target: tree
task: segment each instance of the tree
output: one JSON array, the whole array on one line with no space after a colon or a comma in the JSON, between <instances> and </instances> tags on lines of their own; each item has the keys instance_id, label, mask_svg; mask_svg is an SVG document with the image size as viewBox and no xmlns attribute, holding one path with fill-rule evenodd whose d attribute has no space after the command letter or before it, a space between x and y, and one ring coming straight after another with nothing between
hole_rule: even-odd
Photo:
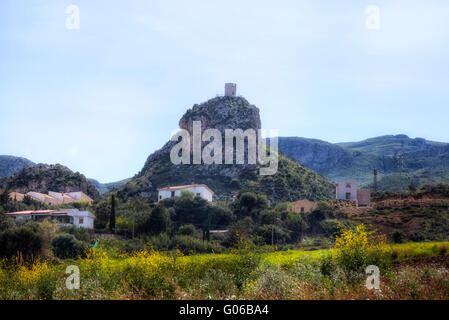
<instances>
[{"instance_id":1,"label":"tree","mask_svg":"<svg viewBox=\"0 0 449 320\"><path fill-rule=\"evenodd\" d=\"M148 232L152 235L157 235L164 232L167 232L169 228L170 224L170 218L168 212L168 210L164 207L160 205L158 205L152 210L151 214L148 219L147 224L147 228Z\"/></svg>"},{"instance_id":2,"label":"tree","mask_svg":"<svg viewBox=\"0 0 449 320\"><path fill-rule=\"evenodd\" d=\"M26 259L30 259L35 258L40 256L41 252L43 239L42 238L38 231L38 227L35 225L31 226L25 226L8 229L0 233L0 257L10 257L15 256L19 254Z\"/></svg>"},{"instance_id":3,"label":"tree","mask_svg":"<svg viewBox=\"0 0 449 320\"><path fill-rule=\"evenodd\" d=\"M10 198L8 189L6 189L1 193L0 194L0 206L5 207L6 207L9 202L10 202Z\"/></svg>"},{"instance_id":4,"label":"tree","mask_svg":"<svg viewBox=\"0 0 449 320\"><path fill-rule=\"evenodd\" d=\"M41 222L39 224L39 233L41 237L42 241L41 247L42 255L45 256L49 256L50 254L50 244L52 240L55 235L59 230L59 226L50 220L50 218L46 218Z\"/></svg>"},{"instance_id":5,"label":"tree","mask_svg":"<svg viewBox=\"0 0 449 320\"><path fill-rule=\"evenodd\" d=\"M260 212L268 207L268 201L265 195L257 194L253 192L249 192L245 191L238 194L235 200L232 205L234 209L234 213L237 217L239 219L249 216L253 218L257 216Z\"/></svg>"},{"instance_id":6,"label":"tree","mask_svg":"<svg viewBox=\"0 0 449 320\"><path fill-rule=\"evenodd\" d=\"M94 220L95 228L98 229L104 229L106 228L108 223L111 210L111 206L110 201L106 200L104 200L97 203L94 208L96 219Z\"/></svg>"},{"instance_id":7,"label":"tree","mask_svg":"<svg viewBox=\"0 0 449 320\"><path fill-rule=\"evenodd\" d=\"M174 206L175 212L175 220L179 225L186 224L192 224L199 228L203 228L207 227L208 223L209 206L207 200L197 196L192 198L189 193L183 193L176 201Z\"/></svg>"},{"instance_id":8,"label":"tree","mask_svg":"<svg viewBox=\"0 0 449 320\"><path fill-rule=\"evenodd\" d=\"M132 224L131 228L132 236L133 240L135 235L136 230L136 220L138 225L144 223L144 218L148 216L151 212L151 207L147 199L143 197L138 197L130 200L127 204L127 211L131 217ZM139 226L137 229L140 229Z\"/></svg>"},{"instance_id":9,"label":"tree","mask_svg":"<svg viewBox=\"0 0 449 320\"><path fill-rule=\"evenodd\" d=\"M287 218L286 221L287 228L290 232L290 240L293 242L298 242L302 241L303 235L307 227L306 223L299 214L290 213Z\"/></svg>"}]
</instances>

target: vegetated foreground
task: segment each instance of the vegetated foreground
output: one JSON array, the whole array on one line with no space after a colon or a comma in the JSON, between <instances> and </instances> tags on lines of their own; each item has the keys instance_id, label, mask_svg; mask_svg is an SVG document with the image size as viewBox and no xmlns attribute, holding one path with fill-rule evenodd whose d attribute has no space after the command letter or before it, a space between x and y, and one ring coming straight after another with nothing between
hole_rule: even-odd
<instances>
[{"instance_id":1,"label":"vegetated foreground","mask_svg":"<svg viewBox=\"0 0 449 320\"><path fill-rule=\"evenodd\" d=\"M260 247L242 244L230 254L213 254L184 256L180 252L165 254L150 250L140 251L130 254L116 254L109 252L101 244L98 248L89 250L84 258L63 260L58 262L37 261L29 263L2 260L0 272L0 299L7 299L449 299L449 259L448 252L449 242L412 243L388 245L383 237L370 234L361 224L354 230L342 230L332 249L311 251L269 251ZM364 269L369 265L376 265L380 270L380 290L366 288L367 275ZM70 265L76 265L80 271L80 289L67 289L66 281L70 274L66 274L66 268Z\"/></svg>"}]
</instances>

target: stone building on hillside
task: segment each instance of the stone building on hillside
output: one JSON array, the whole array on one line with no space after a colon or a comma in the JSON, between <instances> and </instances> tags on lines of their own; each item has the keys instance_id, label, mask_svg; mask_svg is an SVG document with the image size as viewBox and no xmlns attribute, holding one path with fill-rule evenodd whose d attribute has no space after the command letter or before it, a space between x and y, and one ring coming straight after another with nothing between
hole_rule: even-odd
<instances>
[{"instance_id":1,"label":"stone building on hillside","mask_svg":"<svg viewBox=\"0 0 449 320\"><path fill-rule=\"evenodd\" d=\"M370 197L371 197L371 193L369 189L358 189L357 192L357 205L363 207L367 207L371 206Z\"/></svg>"},{"instance_id":2,"label":"stone building on hillside","mask_svg":"<svg viewBox=\"0 0 449 320\"><path fill-rule=\"evenodd\" d=\"M349 200L357 200L357 189L358 185L357 181L351 180L353 181L342 181L337 183L336 186L336 199Z\"/></svg>"},{"instance_id":3,"label":"stone building on hillside","mask_svg":"<svg viewBox=\"0 0 449 320\"><path fill-rule=\"evenodd\" d=\"M46 194L38 192L31 191L25 194L16 192L12 192L8 195L12 200L19 201L23 201L25 196L27 196L34 200L41 202L47 205L56 205L73 203L78 202L85 201L90 204L92 204L93 200L92 198L80 191L76 192L63 193L50 191Z\"/></svg>"},{"instance_id":4,"label":"stone building on hillside","mask_svg":"<svg viewBox=\"0 0 449 320\"><path fill-rule=\"evenodd\" d=\"M350 181L341 181L336 184L336 199L352 201L356 201L357 206L370 206L370 198L371 194L369 189L358 189L358 183L354 180Z\"/></svg>"},{"instance_id":5,"label":"stone building on hillside","mask_svg":"<svg viewBox=\"0 0 449 320\"><path fill-rule=\"evenodd\" d=\"M304 213L309 212L317 207L317 203L310 201L307 199L302 199L304 200L299 200L288 204L288 210L291 212L300 213Z\"/></svg>"}]
</instances>

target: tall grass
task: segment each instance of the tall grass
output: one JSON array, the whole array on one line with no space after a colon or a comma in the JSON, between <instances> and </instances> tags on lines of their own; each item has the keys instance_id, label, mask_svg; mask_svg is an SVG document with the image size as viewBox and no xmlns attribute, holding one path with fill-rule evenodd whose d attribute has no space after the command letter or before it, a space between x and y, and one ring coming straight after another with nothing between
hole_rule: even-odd
<instances>
[{"instance_id":1,"label":"tall grass","mask_svg":"<svg viewBox=\"0 0 449 320\"><path fill-rule=\"evenodd\" d=\"M85 258L51 263L44 261L38 261L28 264L6 261L0 262L0 299L235 299L349 299L356 298L383 299L448 298L449 288L447 277L447 270L431 269L408 269L382 274L383 295L375 294L364 288L362 280L348 281L348 270L357 271L367 263L375 263L376 255L369 255L376 250L369 246L361 259L351 246L345 245L328 250L272 252L268 253L245 250L236 251L229 254L210 254L186 256L179 251L167 255L150 249L127 254L116 253L112 256L101 248L89 250ZM449 242L411 243L390 245L382 244L378 249L384 254L383 258L401 259L446 255L449 247ZM65 285L66 276L65 270L68 265L76 265L80 268L81 286L79 290L68 290ZM401 288L406 288L407 293L402 293ZM349 250L343 255L344 250Z\"/></svg>"}]
</instances>

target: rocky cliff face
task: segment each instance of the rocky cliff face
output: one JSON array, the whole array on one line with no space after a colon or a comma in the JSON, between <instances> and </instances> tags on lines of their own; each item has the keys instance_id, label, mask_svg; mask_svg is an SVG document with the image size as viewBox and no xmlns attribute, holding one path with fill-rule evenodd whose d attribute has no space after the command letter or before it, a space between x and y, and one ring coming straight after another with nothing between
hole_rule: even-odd
<instances>
[{"instance_id":1,"label":"rocky cliff face","mask_svg":"<svg viewBox=\"0 0 449 320\"><path fill-rule=\"evenodd\" d=\"M7 187L9 191L14 191L24 193L31 191L46 193L49 191L63 192L82 191L94 199L100 197L99 193L93 184L86 179L86 177L78 172L73 172L68 168L58 164L54 165L42 164L38 164L31 167L26 167L21 170L10 177L4 178L0 180L1 189L6 189Z\"/></svg>"},{"instance_id":2,"label":"rocky cliff face","mask_svg":"<svg viewBox=\"0 0 449 320\"><path fill-rule=\"evenodd\" d=\"M338 165L340 161L347 157L349 152L341 147L321 140L296 137L280 137L278 144L279 150L283 152L287 156L293 159L309 168L318 172L325 173L329 172Z\"/></svg>"},{"instance_id":3,"label":"rocky cliff face","mask_svg":"<svg viewBox=\"0 0 449 320\"><path fill-rule=\"evenodd\" d=\"M193 182L207 184L215 193L215 198L223 200L231 199L234 191L244 189L265 192L272 201L290 201L306 198L313 200L331 198L333 186L331 182L320 175L280 155L278 172L272 176L260 176L258 172L260 166L246 163L242 165L196 164L184 164L174 165L170 159L170 151L177 142L169 141L160 149L149 156L143 169L129 182L117 191L117 195L124 200L141 195L157 200L157 189L165 186L189 184ZM224 147L224 129L252 129L256 130L261 128L259 109L242 97L217 97L199 105L195 105L185 113L179 122L179 126L192 134L193 121L201 121L201 127L202 131L209 128L218 129L222 134Z\"/></svg>"},{"instance_id":4,"label":"rocky cliff face","mask_svg":"<svg viewBox=\"0 0 449 320\"><path fill-rule=\"evenodd\" d=\"M25 167L29 167L35 165L33 162L25 158L6 155L0 155L0 178L7 177L8 177L19 171Z\"/></svg>"}]
</instances>

